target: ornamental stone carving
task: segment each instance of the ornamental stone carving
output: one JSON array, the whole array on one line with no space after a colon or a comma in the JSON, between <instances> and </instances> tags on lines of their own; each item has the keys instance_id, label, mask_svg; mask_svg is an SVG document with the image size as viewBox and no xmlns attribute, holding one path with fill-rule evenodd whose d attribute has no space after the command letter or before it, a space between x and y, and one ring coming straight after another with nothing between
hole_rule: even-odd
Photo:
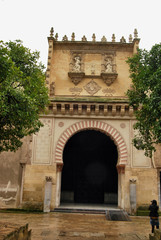
<instances>
[{"instance_id":1,"label":"ornamental stone carving","mask_svg":"<svg viewBox=\"0 0 161 240\"><path fill-rule=\"evenodd\" d=\"M85 73L81 72L69 72L68 75L71 79L72 82L76 85L80 84L78 83L81 82L85 75Z\"/></svg>"},{"instance_id":2,"label":"ornamental stone carving","mask_svg":"<svg viewBox=\"0 0 161 240\"><path fill-rule=\"evenodd\" d=\"M84 89L91 95L93 95L98 92L101 88L94 80L91 80L88 84L84 86Z\"/></svg>"},{"instance_id":3,"label":"ornamental stone carving","mask_svg":"<svg viewBox=\"0 0 161 240\"><path fill-rule=\"evenodd\" d=\"M106 96L113 96L116 91L115 90L110 88L105 88L107 89L103 89L102 91L105 95Z\"/></svg>"},{"instance_id":4,"label":"ornamental stone carving","mask_svg":"<svg viewBox=\"0 0 161 240\"><path fill-rule=\"evenodd\" d=\"M74 59L73 72L81 72L81 57L79 56L75 56Z\"/></svg>"},{"instance_id":5,"label":"ornamental stone carving","mask_svg":"<svg viewBox=\"0 0 161 240\"><path fill-rule=\"evenodd\" d=\"M136 179L132 178L134 179L129 179L130 183L136 184Z\"/></svg>"},{"instance_id":6,"label":"ornamental stone carving","mask_svg":"<svg viewBox=\"0 0 161 240\"><path fill-rule=\"evenodd\" d=\"M118 173L121 174L125 174L125 165L124 164L120 164L116 166L117 168Z\"/></svg>"},{"instance_id":7,"label":"ornamental stone carving","mask_svg":"<svg viewBox=\"0 0 161 240\"><path fill-rule=\"evenodd\" d=\"M63 167L63 163L59 162L61 163L57 163L56 168L57 168L57 172L62 172Z\"/></svg>"},{"instance_id":8,"label":"ornamental stone carving","mask_svg":"<svg viewBox=\"0 0 161 240\"><path fill-rule=\"evenodd\" d=\"M82 88L74 87L72 88L69 89L69 90L72 94L73 95L77 96L80 95L81 91L82 93Z\"/></svg>"},{"instance_id":9,"label":"ornamental stone carving","mask_svg":"<svg viewBox=\"0 0 161 240\"><path fill-rule=\"evenodd\" d=\"M46 183L47 182L52 182L52 177L50 176L45 176Z\"/></svg>"},{"instance_id":10,"label":"ornamental stone carving","mask_svg":"<svg viewBox=\"0 0 161 240\"><path fill-rule=\"evenodd\" d=\"M70 71L68 72L68 76L70 77L72 82L76 85L79 84L79 83L83 78L85 75L85 74L82 70L83 66L82 61L82 59L80 55L74 55L72 59L72 62L70 64Z\"/></svg>"},{"instance_id":11,"label":"ornamental stone carving","mask_svg":"<svg viewBox=\"0 0 161 240\"><path fill-rule=\"evenodd\" d=\"M50 96L54 96L55 94L55 83L53 81L50 85Z\"/></svg>"},{"instance_id":12,"label":"ornamental stone carving","mask_svg":"<svg viewBox=\"0 0 161 240\"><path fill-rule=\"evenodd\" d=\"M103 62L102 67L101 77L107 86L109 86L114 82L117 77L118 74L116 72L116 64L114 62L114 54L105 54Z\"/></svg>"},{"instance_id":13,"label":"ornamental stone carving","mask_svg":"<svg viewBox=\"0 0 161 240\"><path fill-rule=\"evenodd\" d=\"M109 86L115 81L118 75L117 73L101 73L101 76L106 85Z\"/></svg>"},{"instance_id":14,"label":"ornamental stone carving","mask_svg":"<svg viewBox=\"0 0 161 240\"><path fill-rule=\"evenodd\" d=\"M64 122L59 122L58 125L59 127L63 127L64 126Z\"/></svg>"},{"instance_id":15,"label":"ornamental stone carving","mask_svg":"<svg viewBox=\"0 0 161 240\"><path fill-rule=\"evenodd\" d=\"M112 73L113 72L112 65L112 59L110 57L106 57L108 58L105 58L105 73Z\"/></svg>"}]
</instances>

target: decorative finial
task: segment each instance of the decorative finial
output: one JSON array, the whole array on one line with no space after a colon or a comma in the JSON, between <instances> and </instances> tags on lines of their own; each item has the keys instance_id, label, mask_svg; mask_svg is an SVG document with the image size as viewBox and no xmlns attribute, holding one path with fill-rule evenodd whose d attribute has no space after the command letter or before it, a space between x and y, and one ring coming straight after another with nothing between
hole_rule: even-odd
<instances>
[{"instance_id":1,"label":"decorative finial","mask_svg":"<svg viewBox=\"0 0 161 240\"><path fill-rule=\"evenodd\" d=\"M138 33L137 29L134 29L134 38L138 38Z\"/></svg>"},{"instance_id":2,"label":"decorative finial","mask_svg":"<svg viewBox=\"0 0 161 240\"><path fill-rule=\"evenodd\" d=\"M87 41L87 37L86 39L85 34L82 38L82 41Z\"/></svg>"},{"instance_id":3,"label":"decorative finial","mask_svg":"<svg viewBox=\"0 0 161 240\"><path fill-rule=\"evenodd\" d=\"M126 43L126 41L123 35L122 38L120 40L121 43Z\"/></svg>"},{"instance_id":4,"label":"decorative finial","mask_svg":"<svg viewBox=\"0 0 161 240\"><path fill-rule=\"evenodd\" d=\"M92 36L93 42L95 42L96 41L96 37L94 32Z\"/></svg>"},{"instance_id":5,"label":"decorative finial","mask_svg":"<svg viewBox=\"0 0 161 240\"><path fill-rule=\"evenodd\" d=\"M71 36L71 41L75 41L75 33L73 32Z\"/></svg>"},{"instance_id":6,"label":"decorative finial","mask_svg":"<svg viewBox=\"0 0 161 240\"><path fill-rule=\"evenodd\" d=\"M103 42L107 42L107 40L105 36L103 36L101 40Z\"/></svg>"},{"instance_id":7,"label":"decorative finial","mask_svg":"<svg viewBox=\"0 0 161 240\"><path fill-rule=\"evenodd\" d=\"M132 41L132 34L130 34L129 37L129 43L133 42Z\"/></svg>"},{"instance_id":8,"label":"decorative finial","mask_svg":"<svg viewBox=\"0 0 161 240\"><path fill-rule=\"evenodd\" d=\"M68 39L66 35L65 35L62 40L63 41L68 41Z\"/></svg>"},{"instance_id":9,"label":"decorative finial","mask_svg":"<svg viewBox=\"0 0 161 240\"><path fill-rule=\"evenodd\" d=\"M58 39L58 33L56 33L55 36L55 41L59 40Z\"/></svg>"},{"instance_id":10,"label":"decorative finial","mask_svg":"<svg viewBox=\"0 0 161 240\"><path fill-rule=\"evenodd\" d=\"M53 37L54 30L52 26L50 32L50 37Z\"/></svg>"},{"instance_id":11,"label":"decorative finial","mask_svg":"<svg viewBox=\"0 0 161 240\"><path fill-rule=\"evenodd\" d=\"M112 42L115 42L115 34L112 34Z\"/></svg>"}]
</instances>

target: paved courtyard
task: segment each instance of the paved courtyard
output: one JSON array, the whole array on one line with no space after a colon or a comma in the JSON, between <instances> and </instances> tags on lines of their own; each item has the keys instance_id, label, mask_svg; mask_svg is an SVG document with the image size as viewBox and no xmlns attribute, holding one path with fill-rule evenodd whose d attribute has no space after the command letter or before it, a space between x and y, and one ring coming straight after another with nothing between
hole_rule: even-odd
<instances>
[{"instance_id":1,"label":"paved courtyard","mask_svg":"<svg viewBox=\"0 0 161 240\"><path fill-rule=\"evenodd\" d=\"M105 239L110 240L137 240L141 239L143 240L147 240L151 229L148 217L131 217L131 221L107 221L104 214L89 214L67 213L56 213L36 214L4 213L0 213L0 223L5 222L5 224L9 223L24 224L29 223L29 229L32 229L32 240L80 240L84 239L91 240L101 240Z\"/></svg>"}]
</instances>

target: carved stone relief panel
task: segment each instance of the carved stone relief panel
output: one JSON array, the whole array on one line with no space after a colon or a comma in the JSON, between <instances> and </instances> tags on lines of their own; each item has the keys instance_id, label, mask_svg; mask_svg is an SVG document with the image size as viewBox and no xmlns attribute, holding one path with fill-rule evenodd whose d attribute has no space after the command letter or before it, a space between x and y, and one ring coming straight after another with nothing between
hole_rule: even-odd
<instances>
[{"instance_id":1,"label":"carved stone relief panel","mask_svg":"<svg viewBox=\"0 0 161 240\"><path fill-rule=\"evenodd\" d=\"M93 75L100 76L101 72L101 71L102 55L97 53L85 53L84 56L84 69L85 75L86 75L90 76L90 74L92 79Z\"/></svg>"},{"instance_id":2,"label":"carved stone relief panel","mask_svg":"<svg viewBox=\"0 0 161 240\"><path fill-rule=\"evenodd\" d=\"M107 89L103 89L102 91L105 95L106 96L113 96L116 91L114 89L110 88L105 88Z\"/></svg>"},{"instance_id":3,"label":"carved stone relief panel","mask_svg":"<svg viewBox=\"0 0 161 240\"><path fill-rule=\"evenodd\" d=\"M54 96L55 94L55 83L53 81L50 85L50 96Z\"/></svg>"},{"instance_id":4,"label":"carved stone relief panel","mask_svg":"<svg viewBox=\"0 0 161 240\"><path fill-rule=\"evenodd\" d=\"M72 53L71 55L71 59L69 69L68 75L71 79L74 84L77 85L83 78L85 74L83 70L83 66L84 66L83 64L82 57L81 53Z\"/></svg>"},{"instance_id":5,"label":"carved stone relief panel","mask_svg":"<svg viewBox=\"0 0 161 240\"><path fill-rule=\"evenodd\" d=\"M74 87L72 88L69 89L69 91L73 94L71 95L78 96L79 96L82 91L82 88Z\"/></svg>"},{"instance_id":6,"label":"carved stone relief panel","mask_svg":"<svg viewBox=\"0 0 161 240\"><path fill-rule=\"evenodd\" d=\"M103 80L106 84L108 86L110 86L114 81L117 77L118 73L117 75L116 69L115 58L115 54L113 53L106 53L102 55L103 60L101 61L103 62L101 66L102 66L101 76Z\"/></svg>"},{"instance_id":7,"label":"carved stone relief panel","mask_svg":"<svg viewBox=\"0 0 161 240\"><path fill-rule=\"evenodd\" d=\"M69 67L69 72L76 72L74 73L84 72L83 56L82 52L79 52L71 51L71 57Z\"/></svg>"},{"instance_id":8,"label":"carved stone relief panel","mask_svg":"<svg viewBox=\"0 0 161 240\"><path fill-rule=\"evenodd\" d=\"M84 86L84 89L91 95L93 95L98 92L101 88L96 82L92 79L89 83Z\"/></svg>"},{"instance_id":9,"label":"carved stone relief panel","mask_svg":"<svg viewBox=\"0 0 161 240\"><path fill-rule=\"evenodd\" d=\"M115 57L115 53L113 52L108 52L110 53L106 53L102 54L102 72L105 73L116 73L116 68Z\"/></svg>"},{"instance_id":10,"label":"carved stone relief panel","mask_svg":"<svg viewBox=\"0 0 161 240\"><path fill-rule=\"evenodd\" d=\"M112 84L117 77L115 58L115 52L112 51L108 52L104 52L102 55L102 52L82 51L84 52L71 52L71 58L69 70L68 75L73 83L77 85L81 82L83 78L102 78L106 85L109 86Z\"/></svg>"}]
</instances>

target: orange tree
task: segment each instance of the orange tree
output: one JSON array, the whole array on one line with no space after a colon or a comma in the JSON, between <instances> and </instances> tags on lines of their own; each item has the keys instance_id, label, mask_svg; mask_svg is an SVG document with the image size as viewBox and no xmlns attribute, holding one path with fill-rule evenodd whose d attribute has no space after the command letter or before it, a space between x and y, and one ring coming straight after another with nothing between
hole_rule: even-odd
<instances>
[{"instance_id":1,"label":"orange tree","mask_svg":"<svg viewBox=\"0 0 161 240\"><path fill-rule=\"evenodd\" d=\"M0 152L5 151L15 151L22 145L22 141L23 137L38 132L42 124L39 119L39 115L40 111L43 111L45 107L48 102L48 94L47 89L45 85L45 78L44 67L39 61L39 51L32 52L27 48L23 46L22 41L18 40L13 42L12 41L5 43L2 41L0 41Z\"/></svg>"},{"instance_id":2,"label":"orange tree","mask_svg":"<svg viewBox=\"0 0 161 240\"><path fill-rule=\"evenodd\" d=\"M144 50L139 49L137 54L127 60L130 68L130 74L132 81L132 88L126 92L128 96L130 105L134 107L135 111L136 121L137 119L136 123L133 128L137 130L133 140L134 145L138 149L142 149L145 151L145 155L152 158L152 154L155 149L155 144L161 143L161 44L157 44L152 47L150 51Z\"/></svg>"}]
</instances>

